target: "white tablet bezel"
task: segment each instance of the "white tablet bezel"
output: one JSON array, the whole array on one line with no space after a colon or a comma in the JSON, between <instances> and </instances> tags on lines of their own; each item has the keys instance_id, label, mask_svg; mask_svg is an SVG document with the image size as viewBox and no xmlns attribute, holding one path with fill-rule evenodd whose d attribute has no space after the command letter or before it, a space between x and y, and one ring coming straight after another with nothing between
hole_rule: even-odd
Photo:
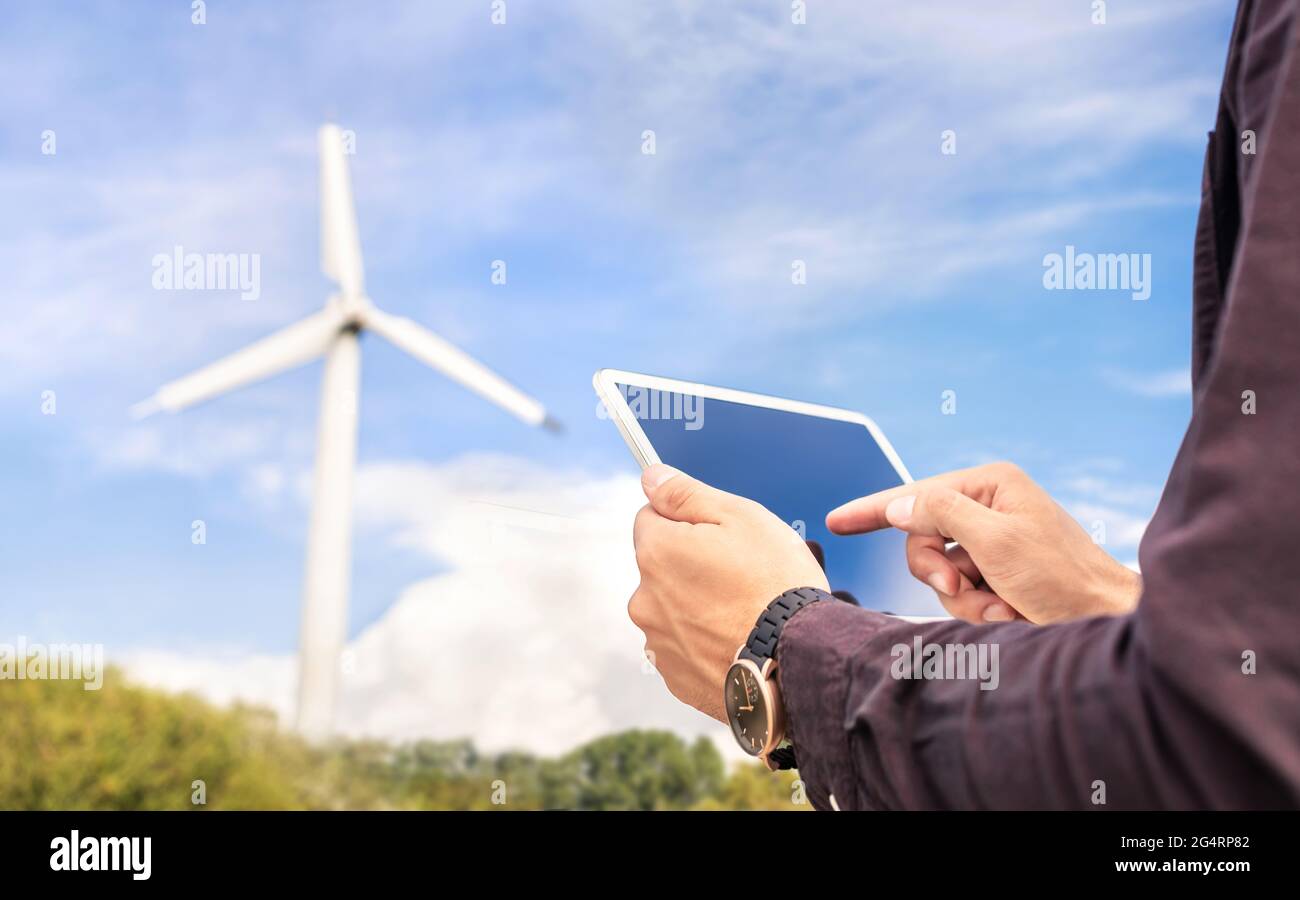
<instances>
[{"instance_id":1,"label":"white tablet bezel","mask_svg":"<svg viewBox=\"0 0 1300 900\"><path fill-rule=\"evenodd\" d=\"M661 461L617 385L622 384L745 404L855 423L866 428L905 485L914 481L895 450L876 423L864 414L844 409L663 377L606 368L597 371L593 377L593 385L607 414L615 423L632 453L643 469ZM920 624L952 620L949 616L890 615L894 618Z\"/></svg>"},{"instance_id":2,"label":"white tablet bezel","mask_svg":"<svg viewBox=\"0 0 1300 900\"><path fill-rule=\"evenodd\" d=\"M619 384L768 408L858 424L866 428L904 483L911 483L913 479L893 447L875 422L861 413L838 408L663 377L606 368L597 371L593 377L593 385L609 416L615 423L632 453L643 469L662 462L618 387Z\"/></svg>"}]
</instances>

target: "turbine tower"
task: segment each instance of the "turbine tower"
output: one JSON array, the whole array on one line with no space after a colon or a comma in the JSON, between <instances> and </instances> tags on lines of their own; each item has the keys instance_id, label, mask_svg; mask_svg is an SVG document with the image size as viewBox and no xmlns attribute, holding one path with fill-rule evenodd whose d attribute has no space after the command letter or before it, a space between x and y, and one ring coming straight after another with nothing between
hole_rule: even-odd
<instances>
[{"instance_id":1,"label":"turbine tower","mask_svg":"<svg viewBox=\"0 0 1300 900\"><path fill-rule=\"evenodd\" d=\"M373 331L412 356L501 407L529 425L558 430L558 425L538 402L447 341L406 318L389 315L376 308L365 294L361 251L347 163L340 128L329 123L319 130L321 213L321 260L323 272L338 285L338 292L328 298L324 309L208 366L162 386L152 397L131 408L136 419L161 411L177 411L324 356L324 361L300 632L297 730L310 737L320 738L332 732L338 687L339 661L346 634L349 590L353 477L357 443L357 403L360 369L358 334L363 330Z\"/></svg>"}]
</instances>

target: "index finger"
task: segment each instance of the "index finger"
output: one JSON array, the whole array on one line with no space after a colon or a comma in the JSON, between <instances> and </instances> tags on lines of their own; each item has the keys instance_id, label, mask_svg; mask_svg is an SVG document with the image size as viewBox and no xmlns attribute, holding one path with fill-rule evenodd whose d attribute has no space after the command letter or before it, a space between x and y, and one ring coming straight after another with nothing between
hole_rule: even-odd
<instances>
[{"instance_id":1,"label":"index finger","mask_svg":"<svg viewBox=\"0 0 1300 900\"><path fill-rule=\"evenodd\" d=\"M996 480L989 466L981 466L944 473L865 496L844 504L828 513L825 521L829 530L837 534L858 534L876 531L891 526L885 516L885 509L893 499L919 494L929 486L943 486L959 492L984 505L990 505L996 490Z\"/></svg>"}]
</instances>

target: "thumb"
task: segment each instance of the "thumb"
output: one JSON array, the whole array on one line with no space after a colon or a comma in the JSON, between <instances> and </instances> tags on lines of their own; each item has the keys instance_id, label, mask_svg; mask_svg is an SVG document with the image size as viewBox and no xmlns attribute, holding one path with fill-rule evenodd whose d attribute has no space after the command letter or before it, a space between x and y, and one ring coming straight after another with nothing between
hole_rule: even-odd
<instances>
[{"instance_id":1,"label":"thumb","mask_svg":"<svg viewBox=\"0 0 1300 900\"><path fill-rule=\"evenodd\" d=\"M889 503L885 510L885 517L892 526L910 534L944 538L956 541L974 552L992 529L998 526L1001 514L951 488L934 485L921 490L915 494L897 498Z\"/></svg>"},{"instance_id":2,"label":"thumb","mask_svg":"<svg viewBox=\"0 0 1300 900\"><path fill-rule=\"evenodd\" d=\"M721 518L735 497L701 482L671 467L661 464L654 464L642 472L642 487L655 512L669 520L694 524L707 523L720 524Z\"/></svg>"}]
</instances>

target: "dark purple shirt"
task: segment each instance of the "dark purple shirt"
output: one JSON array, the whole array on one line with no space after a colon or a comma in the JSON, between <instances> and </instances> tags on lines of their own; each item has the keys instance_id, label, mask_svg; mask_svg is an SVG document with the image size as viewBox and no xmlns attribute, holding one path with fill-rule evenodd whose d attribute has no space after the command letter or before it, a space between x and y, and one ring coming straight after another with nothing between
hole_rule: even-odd
<instances>
[{"instance_id":1,"label":"dark purple shirt","mask_svg":"<svg viewBox=\"0 0 1300 900\"><path fill-rule=\"evenodd\" d=\"M1294 25L1296 0L1242 0L1233 32L1215 131L1210 135L1195 246L1192 419L1139 554L1145 588L1136 613L1046 626L944 622L916 625L842 603L817 602L793 617L779 641L779 676L802 777L815 806L847 808L1300 808L1300 38ZM920 636L925 643L998 644L998 687L981 691L979 679L903 679L891 675L892 648ZM1255 155L1243 151L1246 130L1255 132Z\"/></svg>"}]
</instances>

